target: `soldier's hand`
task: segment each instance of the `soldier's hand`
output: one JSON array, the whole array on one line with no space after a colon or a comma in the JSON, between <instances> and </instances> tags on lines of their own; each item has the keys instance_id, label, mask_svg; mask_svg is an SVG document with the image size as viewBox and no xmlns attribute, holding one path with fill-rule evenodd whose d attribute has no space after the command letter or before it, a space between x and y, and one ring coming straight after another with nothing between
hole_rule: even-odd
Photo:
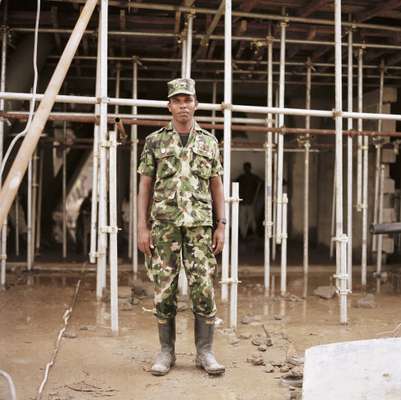
<instances>
[{"instance_id":1,"label":"soldier's hand","mask_svg":"<svg viewBox=\"0 0 401 400\"><path fill-rule=\"evenodd\" d=\"M213 244L212 242L213 248L213 254L217 255L218 254L223 250L224 244L224 225L219 224L214 232L213 237Z\"/></svg>"},{"instance_id":2,"label":"soldier's hand","mask_svg":"<svg viewBox=\"0 0 401 400\"><path fill-rule=\"evenodd\" d=\"M139 250L149 257L153 254L151 254L151 249L153 249L153 244L151 234L149 228L145 227L146 228L138 229L138 246Z\"/></svg>"}]
</instances>

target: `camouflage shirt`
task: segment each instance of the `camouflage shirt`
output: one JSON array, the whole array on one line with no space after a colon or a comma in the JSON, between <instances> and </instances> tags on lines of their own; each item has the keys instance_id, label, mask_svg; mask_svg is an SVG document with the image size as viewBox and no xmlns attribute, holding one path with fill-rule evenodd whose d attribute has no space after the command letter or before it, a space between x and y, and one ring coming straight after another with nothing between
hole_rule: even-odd
<instances>
[{"instance_id":1,"label":"camouflage shirt","mask_svg":"<svg viewBox=\"0 0 401 400\"><path fill-rule=\"evenodd\" d=\"M187 146L182 146L180 136L174 128L171 121L167 126L147 136L139 164L138 173L155 178L151 211L151 221L163 221L173 222L177 226L212 226L212 202L209 184L210 177L222 175L222 168L217 139L210 133L204 130L195 122L188 139Z\"/></svg>"}]
</instances>

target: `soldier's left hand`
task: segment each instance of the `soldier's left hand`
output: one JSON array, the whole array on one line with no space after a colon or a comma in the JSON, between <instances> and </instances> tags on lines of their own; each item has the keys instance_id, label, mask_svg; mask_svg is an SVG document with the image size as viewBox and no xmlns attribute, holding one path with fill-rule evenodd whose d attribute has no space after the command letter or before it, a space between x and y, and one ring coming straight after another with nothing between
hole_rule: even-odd
<instances>
[{"instance_id":1,"label":"soldier's left hand","mask_svg":"<svg viewBox=\"0 0 401 400\"><path fill-rule=\"evenodd\" d=\"M218 254L223 250L224 244L224 225L219 224L214 232L213 237L213 244L212 242L213 248L213 254L217 255Z\"/></svg>"}]
</instances>

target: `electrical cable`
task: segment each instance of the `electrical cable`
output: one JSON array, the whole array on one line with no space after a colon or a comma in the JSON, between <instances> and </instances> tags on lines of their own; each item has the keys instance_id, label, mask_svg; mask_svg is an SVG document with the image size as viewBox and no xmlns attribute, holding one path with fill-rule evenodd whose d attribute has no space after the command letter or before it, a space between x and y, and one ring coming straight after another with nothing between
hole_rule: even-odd
<instances>
[{"instance_id":1,"label":"electrical cable","mask_svg":"<svg viewBox=\"0 0 401 400\"><path fill-rule=\"evenodd\" d=\"M37 8L35 24L34 40L33 57L34 80L33 83L32 92L33 96L30 103L30 107L28 120L25 129L16 135L10 144L4 157L0 169L0 182L1 182L5 166L12 151L14 147L18 140L26 134L31 124L33 117L35 105L35 101L37 89L38 74L37 65L37 53L38 37L40 16L41 0L37 0Z\"/></svg>"},{"instance_id":2,"label":"electrical cable","mask_svg":"<svg viewBox=\"0 0 401 400\"><path fill-rule=\"evenodd\" d=\"M16 394L16 389L12 379L10 375L6 372L2 370L0 370L0 375L4 377L6 380L8 384L11 397L12 400L16 400L17 399Z\"/></svg>"}]
</instances>

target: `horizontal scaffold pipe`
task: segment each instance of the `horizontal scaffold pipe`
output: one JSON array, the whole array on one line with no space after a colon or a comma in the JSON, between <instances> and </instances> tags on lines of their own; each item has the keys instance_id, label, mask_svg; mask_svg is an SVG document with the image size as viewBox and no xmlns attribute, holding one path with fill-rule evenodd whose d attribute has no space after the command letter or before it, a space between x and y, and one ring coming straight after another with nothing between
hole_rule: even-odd
<instances>
[{"instance_id":1,"label":"horizontal scaffold pipe","mask_svg":"<svg viewBox=\"0 0 401 400\"><path fill-rule=\"evenodd\" d=\"M181 35L170 32L160 32L160 33L145 31L140 32L136 31L109 31L108 36L142 37L171 38L179 40ZM286 39L284 43L291 45L301 45L324 46L334 46L336 42L332 41L313 40L301 39ZM373 48L378 49L401 50L401 45L396 45L373 43L354 43L351 45L355 48ZM242 41L257 42L267 46L266 37L258 36L234 36L232 36L232 41ZM39 32L44 33L71 34L72 30L70 29L56 28L40 28ZM19 28L15 27L10 29L11 31L25 33L34 32L34 28ZM224 35L211 35L207 38L211 40L224 40ZM207 35L199 34L195 34L192 38L202 40ZM88 34L97 35L97 30L88 30L84 33ZM280 39L270 39L275 43L280 43ZM342 46L347 47L349 43L345 42L342 42Z\"/></svg>"},{"instance_id":2,"label":"horizontal scaffold pipe","mask_svg":"<svg viewBox=\"0 0 401 400\"><path fill-rule=\"evenodd\" d=\"M335 130L331 129L317 129L295 128L271 128L264 126L238 125L233 124L231 127L233 131L242 131L260 133L267 133L267 132L288 134L305 135L335 135ZM63 121L94 124L99 122L99 118L93 114L81 115L77 115L74 113L65 113L61 114L49 114L49 121ZM166 125L166 120L143 120L135 118L135 116L129 117L114 116L108 116L108 123L112 124L116 123L116 118L118 118L120 124L126 125L130 125L162 127ZM401 137L401 132L393 131L378 131L366 130L362 131L352 130L343 130L343 135L348 136L355 136L359 135L364 136ZM0 118L10 119L25 120L29 117L26 114L7 112L0 112ZM210 129L223 130L224 124L217 124L201 122L199 120L201 128Z\"/></svg>"},{"instance_id":3,"label":"horizontal scaffold pipe","mask_svg":"<svg viewBox=\"0 0 401 400\"><path fill-rule=\"evenodd\" d=\"M241 105L198 103L198 110L221 111L228 107L234 112L256 113L263 114L269 114L267 113L301 116L324 117L334 117L336 112L328 110L322 110L287 108ZM130 106L160 108L166 108L168 103L167 101L136 99L114 98L108 98L107 101L109 105ZM347 112L345 111L340 114L344 118L376 120L388 120L401 121L401 114L386 114L359 112ZM56 102L86 104L95 104L100 100L95 97L83 96L72 96L64 95L62 96L56 96ZM22 93L0 92L0 98L7 100L31 100L34 95L26 93ZM34 97L38 100L43 99L43 94L38 94Z\"/></svg>"},{"instance_id":4,"label":"horizontal scaffold pipe","mask_svg":"<svg viewBox=\"0 0 401 400\"><path fill-rule=\"evenodd\" d=\"M135 2L118 0L109 0L109 6L124 7L130 9L142 9L160 11L183 12L199 14L216 14L218 10L209 8L202 8L150 3ZM290 22L302 23L316 25L325 25L334 26L334 20L318 18L311 18L261 13L237 11L233 10L231 15L234 17L251 18L263 20ZM390 31L397 32L401 32L401 28L392 26L357 22L350 22L342 21L342 26L353 28L359 28ZM51 0L52 2L63 3L68 3L83 4L85 0Z\"/></svg>"}]
</instances>

